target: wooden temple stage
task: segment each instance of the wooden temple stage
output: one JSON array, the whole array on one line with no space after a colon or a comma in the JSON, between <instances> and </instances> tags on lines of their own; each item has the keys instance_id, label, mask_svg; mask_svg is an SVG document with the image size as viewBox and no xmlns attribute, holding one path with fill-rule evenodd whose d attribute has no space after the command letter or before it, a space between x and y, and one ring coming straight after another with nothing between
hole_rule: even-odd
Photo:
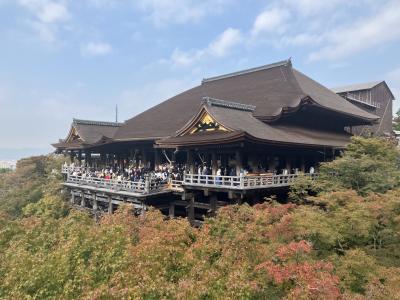
<instances>
[{"instance_id":1,"label":"wooden temple stage","mask_svg":"<svg viewBox=\"0 0 400 300\"><path fill-rule=\"evenodd\" d=\"M65 178L64 187L71 195L71 202L81 208L86 208L96 212L113 212L121 203L132 203L139 213L151 207L157 207L166 215L187 217L194 224L203 220L204 216L213 215L218 207L234 203L247 202L254 205L270 195L285 196L289 187L299 175L315 178L320 163L333 160L348 145L353 134L370 131L374 135L383 135L391 130L391 112L393 96L385 82L336 89L336 93L294 68L290 59L254 68L203 79L197 86L172 97L122 123L74 119L66 137L53 144L57 153L69 156L72 164L92 170L108 170L113 176L91 172L76 172L67 168L63 169ZM172 172L164 172L161 181L152 176L160 170L160 166L166 166ZM131 181L98 179L97 177L112 178L129 178ZM170 173L181 181L164 180ZM136 177L143 180L134 182Z\"/></svg>"},{"instance_id":2,"label":"wooden temple stage","mask_svg":"<svg viewBox=\"0 0 400 300\"><path fill-rule=\"evenodd\" d=\"M317 174L307 174L301 173L297 174L277 175L271 174L228 176L185 174L183 180L179 181L170 179L166 182L160 183L148 177L144 180L136 182L121 180L105 179L72 175L72 169L64 166L61 171L65 178L64 186L68 189L71 194L70 200L73 205L93 210L93 213L113 213L118 206L124 203L132 204L137 213L142 213L152 206L163 211L171 217L176 217L176 211L181 211L181 216L186 215L194 224L207 215L212 215L219 207L248 200L249 195L254 201L255 194L260 195L266 194L270 191L279 188L288 188L298 176L305 176L315 180ZM202 214L195 215L196 210L202 210ZM222 197L225 201L218 201L217 194L221 200ZM74 170L81 170L75 166Z\"/></svg>"}]
</instances>

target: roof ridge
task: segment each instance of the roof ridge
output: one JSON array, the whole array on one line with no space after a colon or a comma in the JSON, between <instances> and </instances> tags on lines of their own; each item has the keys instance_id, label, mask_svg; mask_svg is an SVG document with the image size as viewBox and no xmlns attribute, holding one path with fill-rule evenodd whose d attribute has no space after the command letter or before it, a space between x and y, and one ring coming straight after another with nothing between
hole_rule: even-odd
<instances>
[{"instance_id":1,"label":"roof ridge","mask_svg":"<svg viewBox=\"0 0 400 300\"><path fill-rule=\"evenodd\" d=\"M222 107L234 109L253 112L256 108L256 106L252 105L246 104L230 101L219 99L208 97L203 97L203 101L209 105Z\"/></svg>"},{"instance_id":2,"label":"roof ridge","mask_svg":"<svg viewBox=\"0 0 400 300\"><path fill-rule=\"evenodd\" d=\"M202 83L218 80L233 77L250 73L262 70L264 70L276 67L282 66L291 65L291 58L288 59L269 64L257 67L247 69L230 73L225 74L217 76L202 79Z\"/></svg>"},{"instance_id":3,"label":"roof ridge","mask_svg":"<svg viewBox=\"0 0 400 300\"><path fill-rule=\"evenodd\" d=\"M90 125L105 126L110 126L119 127L123 124L118 122L101 121L89 120L79 119L73 118L73 123L76 124Z\"/></svg>"}]
</instances>

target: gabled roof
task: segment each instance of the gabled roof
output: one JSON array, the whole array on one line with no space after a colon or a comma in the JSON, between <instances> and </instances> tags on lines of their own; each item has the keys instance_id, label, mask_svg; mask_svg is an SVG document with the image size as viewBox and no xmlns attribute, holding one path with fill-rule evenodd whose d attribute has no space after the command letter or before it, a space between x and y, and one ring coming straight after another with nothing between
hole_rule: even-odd
<instances>
[{"instance_id":1,"label":"gabled roof","mask_svg":"<svg viewBox=\"0 0 400 300\"><path fill-rule=\"evenodd\" d=\"M89 120L73 119L72 128L74 128L84 144L91 144L95 143L101 139L102 137L106 137L111 138L114 136L118 129L121 125L121 123L111 122L97 121Z\"/></svg>"},{"instance_id":2,"label":"gabled roof","mask_svg":"<svg viewBox=\"0 0 400 300\"><path fill-rule=\"evenodd\" d=\"M106 138L110 139L113 138L116 132L121 125L121 123L113 122L96 121L90 120L73 119L70 130L66 139L63 140L58 143L52 144L55 148L72 149L78 149L86 147L97 143L101 140Z\"/></svg>"},{"instance_id":3,"label":"gabled roof","mask_svg":"<svg viewBox=\"0 0 400 300\"><path fill-rule=\"evenodd\" d=\"M228 130L216 130L209 132L204 132L190 133L190 126L194 126L197 121L197 117L193 118L180 130L178 130L176 135L172 137L156 141L157 144L163 146L180 146L221 143L227 143L244 140L249 140L266 143L281 144L295 144L305 146L325 146L343 148L349 141L351 135L344 133L333 133L311 129L302 128L290 126L276 126L264 123L253 116L253 111L243 104L220 100L205 98L203 104L196 115L197 116L201 115L203 111L207 112L213 119Z\"/></svg>"},{"instance_id":4,"label":"gabled roof","mask_svg":"<svg viewBox=\"0 0 400 300\"><path fill-rule=\"evenodd\" d=\"M379 84L383 82L384 81L372 81L374 82L370 82L355 84L350 85L342 86L331 88L332 91L336 93L340 93L352 91L366 90L371 89Z\"/></svg>"},{"instance_id":5,"label":"gabled roof","mask_svg":"<svg viewBox=\"0 0 400 300\"><path fill-rule=\"evenodd\" d=\"M125 122L117 132L114 139L120 141L147 139L151 138L156 139L171 136L185 124L197 111L203 97L207 97L241 103L247 105L251 105L256 107L253 114L255 118L265 121L276 120L285 112L295 111L299 107L305 103L316 105L325 109L353 118L356 123L364 124L378 119L378 117L367 112L350 103L327 88L319 84L305 75L293 69L290 59L269 65L215 77L204 79L200 85L171 98L157 105Z\"/></svg>"},{"instance_id":6,"label":"gabled roof","mask_svg":"<svg viewBox=\"0 0 400 300\"><path fill-rule=\"evenodd\" d=\"M392 92L389 87L385 81L373 81L375 82L371 82L356 84L343 86L332 88L330 89L334 92L338 94L343 93L356 91L369 90L381 84L383 84L386 88L390 94L392 98L392 100L396 100Z\"/></svg>"}]
</instances>

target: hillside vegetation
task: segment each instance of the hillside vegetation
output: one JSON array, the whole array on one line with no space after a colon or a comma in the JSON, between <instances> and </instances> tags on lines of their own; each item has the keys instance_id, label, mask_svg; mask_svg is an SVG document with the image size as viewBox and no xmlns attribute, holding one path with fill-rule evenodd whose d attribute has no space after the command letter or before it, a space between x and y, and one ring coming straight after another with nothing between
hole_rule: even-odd
<instances>
[{"instance_id":1,"label":"hillside vegetation","mask_svg":"<svg viewBox=\"0 0 400 300\"><path fill-rule=\"evenodd\" d=\"M106 215L97 223L85 213L71 209L61 197L58 171L62 159L53 156L28 158L19 162L15 173L0 174L0 297L6 299L400 299L400 218L399 153L390 143L382 140L355 138L341 158L321 166L321 175L316 183L304 178L299 179L291 190L289 203L281 204L270 198L263 204L252 207L245 204L221 208L215 218L209 218L201 228L192 228L185 219L169 220L153 209L140 217L134 217L129 206L123 206L114 215Z\"/></svg>"}]
</instances>

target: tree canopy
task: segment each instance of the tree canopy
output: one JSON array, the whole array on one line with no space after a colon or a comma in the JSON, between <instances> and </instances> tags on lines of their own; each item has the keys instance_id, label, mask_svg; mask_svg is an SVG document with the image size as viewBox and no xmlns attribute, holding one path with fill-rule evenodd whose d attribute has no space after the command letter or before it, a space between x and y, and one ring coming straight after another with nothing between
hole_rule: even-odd
<instances>
[{"instance_id":1,"label":"tree canopy","mask_svg":"<svg viewBox=\"0 0 400 300\"><path fill-rule=\"evenodd\" d=\"M38 157L21 161L15 173L0 174L0 279L0 298L13 299L400 299L400 191L395 183L390 187L370 179L356 185L357 189L343 180L336 178L334 184L329 185L321 179L317 189L307 181L297 185L296 203L280 203L270 200L252 207L246 204L226 206L220 209L215 217L206 219L202 227L194 228L184 219L168 219L155 209L135 217L129 205L122 206L112 215L104 215L98 223L84 212L71 209L61 196L59 188L60 176L54 170L58 170L62 160L56 157ZM325 174L337 171L331 167L346 163L355 168L349 156L357 160L382 155L395 175L397 168L397 153L387 144L378 140L354 140L338 163L332 162L323 166ZM385 165L379 158L379 163L374 160L375 172ZM301 193L301 185L311 190L313 194ZM349 172L343 172L344 176L351 176ZM34 197L31 190L37 190Z\"/></svg>"}]
</instances>

